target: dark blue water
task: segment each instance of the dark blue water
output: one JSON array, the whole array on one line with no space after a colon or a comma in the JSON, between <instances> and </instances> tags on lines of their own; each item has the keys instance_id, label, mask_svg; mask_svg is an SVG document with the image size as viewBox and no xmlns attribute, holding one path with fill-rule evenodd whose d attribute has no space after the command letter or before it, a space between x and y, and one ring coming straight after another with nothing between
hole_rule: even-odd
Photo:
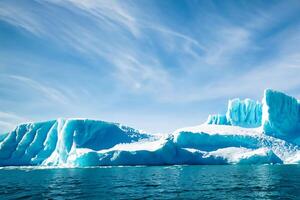
<instances>
[{"instance_id":1,"label":"dark blue water","mask_svg":"<svg viewBox=\"0 0 300 200\"><path fill-rule=\"evenodd\" d=\"M256 165L248 166L229 165L227 166L181 166L159 167L123 167L101 168L54 169L16 169L8 168L0 169L0 199L110 199L300 199L300 166L294 165Z\"/></svg>"}]
</instances>

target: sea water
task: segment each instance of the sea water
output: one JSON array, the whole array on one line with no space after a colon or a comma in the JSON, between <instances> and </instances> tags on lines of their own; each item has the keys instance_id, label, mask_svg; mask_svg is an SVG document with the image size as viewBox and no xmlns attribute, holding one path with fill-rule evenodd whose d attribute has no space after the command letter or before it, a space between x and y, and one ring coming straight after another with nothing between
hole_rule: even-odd
<instances>
[{"instance_id":1,"label":"sea water","mask_svg":"<svg viewBox=\"0 0 300 200\"><path fill-rule=\"evenodd\" d=\"M7 167L0 169L0 200L9 199L300 199L300 166L296 165L224 165L222 166L158 166L148 167L144 166L136 167L110 167L88 168L49 168Z\"/></svg>"}]
</instances>

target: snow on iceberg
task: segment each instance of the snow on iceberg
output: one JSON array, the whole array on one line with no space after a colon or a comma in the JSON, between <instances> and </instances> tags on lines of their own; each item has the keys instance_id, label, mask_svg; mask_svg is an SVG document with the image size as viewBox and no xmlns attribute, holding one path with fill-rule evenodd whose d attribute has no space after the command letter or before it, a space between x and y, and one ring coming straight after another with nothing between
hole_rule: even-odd
<instances>
[{"instance_id":1,"label":"snow on iceberg","mask_svg":"<svg viewBox=\"0 0 300 200\"><path fill-rule=\"evenodd\" d=\"M300 163L300 125L300 110L299 101L294 98L273 90L266 90L263 98L262 103L248 99L242 100L236 99L229 101L227 114L211 115L203 125L179 129L173 133L156 137L119 124L94 120L72 119L61 119L43 122L21 124L9 133L0 134L0 166L40 165L45 166L66 166L70 167L83 166L138 165L211 164L253 164Z\"/></svg>"}]
</instances>

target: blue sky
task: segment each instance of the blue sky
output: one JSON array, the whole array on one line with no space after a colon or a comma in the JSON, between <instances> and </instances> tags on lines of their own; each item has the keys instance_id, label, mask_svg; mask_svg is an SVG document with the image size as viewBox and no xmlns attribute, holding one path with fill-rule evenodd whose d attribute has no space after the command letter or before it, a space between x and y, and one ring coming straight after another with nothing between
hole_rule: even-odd
<instances>
[{"instance_id":1,"label":"blue sky","mask_svg":"<svg viewBox=\"0 0 300 200\"><path fill-rule=\"evenodd\" d=\"M228 99L235 97L261 99L265 88L271 88L283 91L300 99L300 1L206 1L181 1L157 0L122 1L70 0L36 1L26 0L22 1L2 0L0 4L0 131L7 131L20 122L46 120L61 117L72 117L91 118L122 123L133 127L151 132L170 132L180 127L200 124L206 120L208 114L225 112Z\"/></svg>"}]
</instances>

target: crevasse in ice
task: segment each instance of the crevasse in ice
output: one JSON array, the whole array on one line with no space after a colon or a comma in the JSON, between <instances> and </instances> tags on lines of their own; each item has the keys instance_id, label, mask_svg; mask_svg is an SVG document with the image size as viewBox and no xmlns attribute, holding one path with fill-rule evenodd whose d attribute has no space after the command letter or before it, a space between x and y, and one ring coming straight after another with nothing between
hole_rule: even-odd
<instances>
[{"instance_id":1,"label":"crevasse in ice","mask_svg":"<svg viewBox=\"0 0 300 200\"><path fill-rule=\"evenodd\" d=\"M26 165L57 166L65 166L69 167L84 166L131 165L162 165L185 164L251 164L300 163L300 150L299 146L300 140L300 108L298 100L283 93L269 89L265 91L262 103L248 99L244 100L235 99L228 102L227 114L210 115L206 123L198 126L179 129L173 133L157 136L140 132L136 130L119 124L87 119L61 119L43 122L21 124L9 133L0 134L0 166L22 166Z\"/></svg>"}]
</instances>

